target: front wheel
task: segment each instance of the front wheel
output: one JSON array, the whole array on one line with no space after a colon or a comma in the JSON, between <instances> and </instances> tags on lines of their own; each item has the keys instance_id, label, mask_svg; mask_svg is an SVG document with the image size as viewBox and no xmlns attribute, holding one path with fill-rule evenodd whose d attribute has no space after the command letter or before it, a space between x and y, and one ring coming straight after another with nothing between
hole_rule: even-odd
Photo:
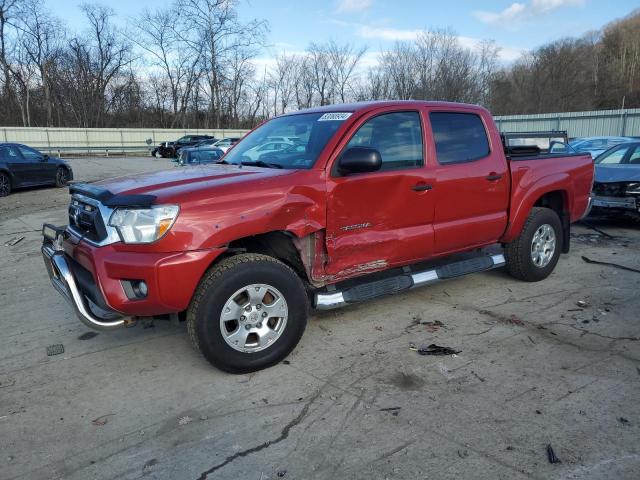
<instances>
[{"instance_id":1,"label":"front wheel","mask_svg":"<svg viewBox=\"0 0 640 480\"><path fill-rule=\"evenodd\" d=\"M69 180L69 173L67 169L63 167L59 167L56 172L55 182L55 186L60 188L66 186Z\"/></svg>"},{"instance_id":2,"label":"front wheel","mask_svg":"<svg viewBox=\"0 0 640 480\"><path fill-rule=\"evenodd\" d=\"M241 254L223 260L207 272L198 287L187 313L187 325L193 344L210 363L222 370L232 373L246 373L269 367L284 359L297 345L305 329L308 315L308 299L302 281L292 269L275 258L258 254Z\"/></svg>"},{"instance_id":3,"label":"front wheel","mask_svg":"<svg viewBox=\"0 0 640 480\"><path fill-rule=\"evenodd\" d=\"M506 265L510 274L516 278L531 282L543 280L551 274L557 264L563 245L562 225L559 217L556 212L548 208L534 207L530 213L519 237L505 246Z\"/></svg>"}]
</instances>

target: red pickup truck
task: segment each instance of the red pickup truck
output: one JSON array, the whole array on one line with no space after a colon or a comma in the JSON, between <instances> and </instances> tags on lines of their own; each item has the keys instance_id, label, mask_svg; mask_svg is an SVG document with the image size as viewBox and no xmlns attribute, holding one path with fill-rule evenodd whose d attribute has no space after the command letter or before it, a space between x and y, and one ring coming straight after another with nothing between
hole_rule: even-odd
<instances>
[{"instance_id":1,"label":"red pickup truck","mask_svg":"<svg viewBox=\"0 0 640 480\"><path fill-rule=\"evenodd\" d=\"M506 151L489 111L477 106L442 102L390 101L327 106L283 115L259 125L224 156L222 164L176 169L85 184L72 184L68 226L44 225L42 250L53 285L69 299L80 319L90 327L107 330L124 326L141 317L165 315L185 319L194 345L214 365L228 372L247 372L267 367L281 361L296 346L306 326L309 307L328 309L410 289L440 280L505 265L513 277L528 281L541 281L553 271L561 252L569 252L570 224L581 218L589 207L594 168L589 154L552 154L528 150Z\"/></svg>"}]
</instances>

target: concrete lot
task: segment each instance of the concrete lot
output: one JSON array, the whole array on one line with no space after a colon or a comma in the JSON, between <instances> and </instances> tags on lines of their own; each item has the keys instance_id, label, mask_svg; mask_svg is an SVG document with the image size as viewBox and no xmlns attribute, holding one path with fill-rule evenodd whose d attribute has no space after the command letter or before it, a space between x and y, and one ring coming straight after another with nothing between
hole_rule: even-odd
<instances>
[{"instance_id":1,"label":"concrete lot","mask_svg":"<svg viewBox=\"0 0 640 480\"><path fill-rule=\"evenodd\" d=\"M68 197L66 189L45 188L18 192L0 200L0 327L0 479L137 479L388 479L633 479L640 473L640 273L585 263L580 256L640 268L640 227L626 223L592 222L615 238L608 238L582 226L574 227L571 254L563 256L553 276L533 285L516 281L501 270L478 274L335 312L314 314L301 343L285 363L252 375L232 376L215 370L191 348L185 327L157 320L152 328L136 327L80 340L87 329L73 316L71 309L49 284L39 252L42 221L63 224ZM92 180L127 172L171 168L167 159L72 159L78 180ZM409 349L410 342L445 345L461 350L458 356L426 357ZM51 344L64 344L64 354L48 357L45 349ZM562 463L550 464L545 451L549 443ZM25 239L11 247L4 243L23 235Z\"/></svg>"}]
</instances>

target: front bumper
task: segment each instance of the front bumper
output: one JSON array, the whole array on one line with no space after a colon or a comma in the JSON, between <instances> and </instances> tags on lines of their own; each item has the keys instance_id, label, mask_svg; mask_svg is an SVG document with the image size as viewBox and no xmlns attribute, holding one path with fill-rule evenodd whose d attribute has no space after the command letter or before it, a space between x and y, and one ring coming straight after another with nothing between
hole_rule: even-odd
<instances>
[{"instance_id":1,"label":"front bumper","mask_svg":"<svg viewBox=\"0 0 640 480\"><path fill-rule=\"evenodd\" d=\"M72 306L79 319L87 326L93 329L100 330L113 330L124 326L132 321L132 319L114 315L109 319L100 318L92 312L85 295L81 292L73 272L67 260L63 251L57 250L55 242L49 242L45 241L41 249L46 268L53 286Z\"/></svg>"},{"instance_id":2,"label":"front bumper","mask_svg":"<svg viewBox=\"0 0 640 480\"><path fill-rule=\"evenodd\" d=\"M177 313L186 310L202 276L217 257L224 252L224 248L172 253L161 253L142 251L138 245L135 252L120 243L97 247L79 238L71 230L44 225L43 231L44 239L42 252L49 275L54 286L71 304L82 322L94 329L107 330L124 326L135 318ZM144 281L149 290L143 298L132 297L126 285L131 281Z\"/></svg>"}]
</instances>

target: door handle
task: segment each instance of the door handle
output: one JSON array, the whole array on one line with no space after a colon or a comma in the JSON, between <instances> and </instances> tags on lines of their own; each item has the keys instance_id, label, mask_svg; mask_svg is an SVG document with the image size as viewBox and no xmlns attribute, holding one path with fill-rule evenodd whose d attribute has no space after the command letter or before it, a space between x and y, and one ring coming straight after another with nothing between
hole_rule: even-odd
<instances>
[{"instance_id":1,"label":"door handle","mask_svg":"<svg viewBox=\"0 0 640 480\"><path fill-rule=\"evenodd\" d=\"M424 184L420 183L413 186L410 188L414 191L420 192L423 191L427 191L432 189L432 185L428 184Z\"/></svg>"},{"instance_id":2,"label":"door handle","mask_svg":"<svg viewBox=\"0 0 640 480\"><path fill-rule=\"evenodd\" d=\"M493 181L498 180L502 178L502 175L500 174L495 174L493 173L489 175L485 178L489 181Z\"/></svg>"}]
</instances>

